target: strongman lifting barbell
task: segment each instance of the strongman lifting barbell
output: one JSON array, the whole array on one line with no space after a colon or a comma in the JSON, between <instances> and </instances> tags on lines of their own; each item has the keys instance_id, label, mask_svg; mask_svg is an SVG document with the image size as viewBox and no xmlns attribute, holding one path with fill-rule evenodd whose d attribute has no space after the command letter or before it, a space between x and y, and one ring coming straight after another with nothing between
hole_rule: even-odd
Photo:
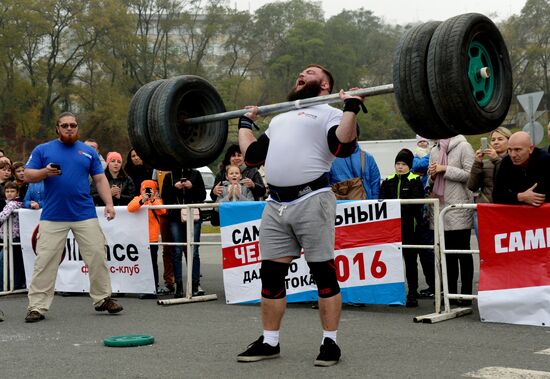
<instances>
[{"instance_id":1,"label":"strongman lifting barbell","mask_svg":"<svg viewBox=\"0 0 550 379\"><path fill-rule=\"evenodd\" d=\"M407 122L416 133L431 139L447 138L459 134L478 134L491 131L503 122L508 112L512 96L511 66L506 46L500 32L491 20L481 14L471 13L457 16L442 22L429 22L412 27L401 39L395 53L393 65L393 84L361 89L349 92L367 97L394 92L400 111ZM136 92L130 105L128 119L128 130L131 143L144 161L159 169L170 169L174 167L199 167L209 164L221 154L226 143L228 132L228 120L244 115L249 110L245 109L227 112L219 94L209 82L197 76L184 75L164 80L159 80L146 84ZM259 106L259 114L265 115L313 105L340 102L338 93L290 102Z\"/></svg>"}]
</instances>

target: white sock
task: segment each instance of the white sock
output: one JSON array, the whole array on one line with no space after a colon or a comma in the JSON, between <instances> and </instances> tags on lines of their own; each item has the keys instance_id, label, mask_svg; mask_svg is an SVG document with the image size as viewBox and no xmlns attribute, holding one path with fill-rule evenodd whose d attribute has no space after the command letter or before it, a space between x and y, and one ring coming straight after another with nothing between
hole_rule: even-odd
<instances>
[{"instance_id":1,"label":"white sock","mask_svg":"<svg viewBox=\"0 0 550 379\"><path fill-rule=\"evenodd\" d=\"M333 331L329 331L323 330L323 337L321 343L322 344L323 344L325 337L332 339L336 344L337 332L337 330Z\"/></svg>"},{"instance_id":2,"label":"white sock","mask_svg":"<svg viewBox=\"0 0 550 379\"><path fill-rule=\"evenodd\" d=\"M279 332L278 330L274 331L265 330L263 331L263 335L264 339L263 342L269 344L269 345L274 347L278 345L279 341Z\"/></svg>"}]
</instances>

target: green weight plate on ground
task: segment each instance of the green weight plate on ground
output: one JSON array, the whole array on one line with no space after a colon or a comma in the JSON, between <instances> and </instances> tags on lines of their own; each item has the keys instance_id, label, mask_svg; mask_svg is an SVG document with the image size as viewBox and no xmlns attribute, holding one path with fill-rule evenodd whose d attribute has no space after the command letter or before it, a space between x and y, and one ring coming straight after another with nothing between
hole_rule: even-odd
<instances>
[{"instance_id":1,"label":"green weight plate on ground","mask_svg":"<svg viewBox=\"0 0 550 379\"><path fill-rule=\"evenodd\" d=\"M142 335L134 334L136 335L115 336L109 337L103 340L104 346L115 347L133 347L138 346L149 345L154 343L154 337L147 335Z\"/></svg>"}]
</instances>

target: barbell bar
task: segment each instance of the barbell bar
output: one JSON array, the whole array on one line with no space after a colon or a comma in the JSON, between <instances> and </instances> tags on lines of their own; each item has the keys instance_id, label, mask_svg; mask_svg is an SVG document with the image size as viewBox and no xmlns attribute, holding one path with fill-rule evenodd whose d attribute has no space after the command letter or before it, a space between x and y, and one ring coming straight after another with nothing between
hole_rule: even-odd
<instances>
[{"instance_id":1,"label":"barbell bar","mask_svg":"<svg viewBox=\"0 0 550 379\"><path fill-rule=\"evenodd\" d=\"M258 115L264 116L270 114L283 112L307 107L316 105L337 103L341 101L338 93L320 96L292 101L277 103L258 107ZM183 123L190 125L223 120L227 120L240 117L251 111L248 109L242 109L215 114L185 119ZM359 89L345 92L349 95L354 96L354 95L367 97L393 93L394 89L393 83L384 85Z\"/></svg>"}]
</instances>

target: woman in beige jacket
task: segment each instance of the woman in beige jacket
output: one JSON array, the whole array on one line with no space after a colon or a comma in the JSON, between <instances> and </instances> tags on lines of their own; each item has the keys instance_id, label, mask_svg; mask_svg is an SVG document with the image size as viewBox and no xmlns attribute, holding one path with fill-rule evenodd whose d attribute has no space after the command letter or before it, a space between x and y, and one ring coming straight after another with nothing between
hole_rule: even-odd
<instances>
[{"instance_id":1,"label":"woman in beige jacket","mask_svg":"<svg viewBox=\"0 0 550 379\"><path fill-rule=\"evenodd\" d=\"M454 204L473 203L473 194L466 186L474 160L474 152L472 147L461 134L451 138L440 140L430 153L430 165L428 169L429 181L432 197L439 198L441 208ZM444 220L445 249L462 250L470 250L470 238L473 220L473 209L456 209L447 213ZM461 288L461 294L472 294L473 278L473 258L471 254L450 254L446 256L447 266L447 278L449 293L458 294L457 285L460 264ZM463 301L462 304L469 305L472 301ZM461 302L452 301L455 305Z\"/></svg>"}]
</instances>

